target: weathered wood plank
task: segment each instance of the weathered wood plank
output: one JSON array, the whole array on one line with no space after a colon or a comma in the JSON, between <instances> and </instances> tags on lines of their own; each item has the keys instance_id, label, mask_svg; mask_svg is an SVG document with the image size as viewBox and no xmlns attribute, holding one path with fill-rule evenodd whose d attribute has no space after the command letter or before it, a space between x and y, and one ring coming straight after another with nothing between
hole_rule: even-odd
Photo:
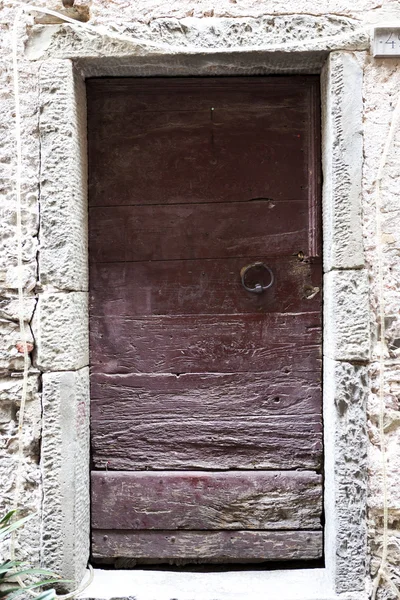
<instances>
[{"instance_id":1,"label":"weathered wood plank","mask_svg":"<svg viewBox=\"0 0 400 600\"><path fill-rule=\"evenodd\" d=\"M88 103L94 103L98 113L100 108L104 107L105 116L114 113L119 115L122 109L132 113L139 112L171 111L175 112L210 109L210 102L219 102L221 108L228 110L233 109L243 111L261 111L272 109L282 112L287 109L306 106L308 101L307 92L312 86L319 87L319 77L314 75L301 75L297 76L263 78L251 77L173 78L169 77L135 78L92 78L86 81L87 87ZM117 99L118 103L113 102L113 98ZM91 117L96 118L95 113Z\"/></svg>"},{"instance_id":2,"label":"weathered wood plank","mask_svg":"<svg viewBox=\"0 0 400 600\"><path fill-rule=\"evenodd\" d=\"M112 469L125 468L252 468L256 467L277 468L304 468L308 465L314 467L320 463L321 443L321 422L320 383L313 372L272 372L263 373L219 374L183 374L178 377L171 374L92 374L91 385L92 452L95 467ZM157 463L157 447L160 455Z\"/></svg>"},{"instance_id":3,"label":"weathered wood plank","mask_svg":"<svg viewBox=\"0 0 400 600\"><path fill-rule=\"evenodd\" d=\"M164 113L141 116L130 126L133 114L121 125L99 123L99 128L102 133L89 141L89 152L92 157L89 188L91 201L90 206L105 206L244 201L253 198L269 198L273 201L307 199L308 185L305 167L307 156L307 138L301 113L292 114L292 122L283 123L279 130L277 113L259 115L246 113L225 112L222 117L217 107L210 118L210 108L202 114L190 113ZM102 171L108 173L107 179L102 175Z\"/></svg>"},{"instance_id":4,"label":"weathered wood plank","mask_svg":"<svg viewBox=\"0 0 400 600\"><path fill-rule=\"evenodd\" d=\"M317 530L321 528L322 495L322 479L320 475L310 472L237 472L198 472L194 471L176 472L95 472L91 473L92 513L92 526L96 529L161 529L178 530L251 529L257 530L272 529L312 529Z\"/></svg>"},{"instance_id":5,"label":"weathered wood plank","mask_svg":"<svg viewBox=\"0 0 400 600\"><path fill-rule=\"evenodd\" d=\"M176 314L223 314L261 312L315 312L319 310L321 295L318 291L321 287L321 265L301 263L294 255L280 258L265 258L179 261L124 262L96 264L92 263L90 269L91 315L96 316L117 315L136 316ZM240 269L245 265L257 261L265 262L273 270L275 282L271 288L262 294L255 294L245 291L241 283ZM249 272L247 284L253 286L257 283L268 284L271 276L265 271L255 269Z\"/></svg>"},{"instance_id":6,"label":"weathered wood plank","mask_svg":"<svg viewBox=\"0 0 400 600\"><path fill-rule=\"evenodd\" d=\"M127 204L147 204L176 202L229 201L268 196L274 200L307 198L308 182L306 165L308 161L310 116L308 90L319 83L316 78L300 81L298 86L282 81L253 83L248 79L240 82L216 80L214 89L203 81L186 80L184 85L178 81L147 81L147 86L128 82L88 85L90 189L90 205L105 206Z\"/></svg>"},{"instance_id":7,"label":"weathered wood plank","mask_svg":"<svg viewBox=\"0 0 400 600\"><path fill-rule=\"evenodd\" d=\"M90 234L91 262L123 262L132 261L193 259L245 257L261 255L269 257L279 255L289 256L308 249L308 208L306 202L272 202L267 199L248 202L161 205L157 206L130 206L98 207L90 209L89 217L91 221Z\"/></svg>"},{"instance_id":8,"label":"weathered wood plank","mask_svg":"<svg viewBox=\"0 0 400 600\"><path fill-rule=\"evenodd\" d=\"M112 315L102 318L92 316L90 338L92 371L105 373L158 372L182 373L189 372L256 372L289 369L297 362L300 370L320 373L321 330L319 313L291 313L281 314L259 314L212 316L205 315L138 318L121 317Z\"/></svg>"},{"instance_id":9,"label":"weathered wood plank","mask_svg":"<svg viewBox=\"0 0 400 600\"><path fill-rule=\"evenodd\" d=\"M139 562L174 562L174 560L188 562L211 563L258 562L284 560L310 560L322 557L323 551L323 536L321 531L175 531L112 531L95 529L92 533L92 554L94 558L115 557L124 557L135 558Z\"/></svg>"},{"instance_id":10,"label":"weathered wood plank","mask_svg":"<svg viewBox=\"0 0 400 600\"><path fill-rule=\"evenodd\" d=\"M320 415L299 416L253 417L197 418L160 418L158 414L154 419L129 418L121 419L92 419L92 457L95 468L116 470L171 469L255 469L319 469L321 465L322 445L322 427Z\"/></svg>"},{"instance_id":11,"label":"weathered wood plank","mask_svg":"<svg viewBox=\"0 0 400 600\"><path fill-rule=\"evenodd\" d=\"M176 375L172 374L111 374L93 373L91 377L91 415L94 420L106 420L131 418L145 420L169 417L177 419L194 418L234 418L280 416L285 415L321 415L320 395L321 391L321 382L314 372L297 370L294 364L290 372L269 371L257 373L223 374L201 373Z\"/></svg>"}]
</instances>

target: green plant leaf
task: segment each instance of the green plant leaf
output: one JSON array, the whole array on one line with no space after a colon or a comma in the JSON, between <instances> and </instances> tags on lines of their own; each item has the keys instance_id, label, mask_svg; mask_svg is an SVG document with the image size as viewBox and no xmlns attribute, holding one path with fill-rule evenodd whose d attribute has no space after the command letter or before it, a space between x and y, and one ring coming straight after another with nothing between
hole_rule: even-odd
<instances>
[{"instance_id":1,"label":"green plant leaf","mask_svg":"<svg viewBox=\"0 0 400 600\"><path fill-rule=\"evenodd\" d=\"M26 593L26 591L58 583L69 583L69 580L63 580L50 570L38 568L31 568L27 562L23 561L8 560L0 564L0 598L11 600L16 597ZM13 518L17 511L13 510L7 513L0 521L0 540L22 526L34 516L34 513L13 522ZM47 579L20 586L20 579L16 583L15 579L25 575L37 575L46 577ZM53 600L57 597L54 588L40 593L36 597L37 600Z\"/></svg>"},{"instance_id":2,"label":"green plant leaf","mask_svg":"<svg viewBox=\"0 0 400 600\"><path fill-rule=\"evenodd\" d=\"M55 573L49 570L38 568L27 568L17 571L11 571L3 580L3 582L7 581L9 578L13 578L18 576L27 575L45 575L55 579L55 578L59 577Z\"/></svg>"},{"instance_id":3,"label":"green plant leaf","mask_svg":"<svg viewBox=\"0 0 400 600\"><path fill-rule=\"evenodd\" d=\"M0 566L0 582L2 582L9 572L13 569L17 567L20 567L25 564L26 563L24 563L20 561L9 561L2 563Z\"/></svg>"},{"instance_id":4,"label":"green plant leaf","mask_svg":"<svg viewBox=\"0 0 400 600\"><path fill-rule=\"evenodd\" d=\"M7 536L8 535L13 531L17 529L22 526L25 522L31 519L34 515L32 514L19 520L4 527L0 528L0 539Z\"/></svg>"},{"instance_id":5,"label":"green plant leaf","mask_svg":"<svg viewBox=\"0 0 400 600\"><path fill-rule=\"evenodd\" d=\"M22 588L18 586L16 587L10 588L6 590L0 591L0 598L4 598L7 600L11 600L19 595L23 593L27 590L37 588L43 586L61 582L64 580L56 579L50 579L48 580L42 581L27 585Z\"/></svg>"},{"instance_id":6,"label":"green plant leaf","mask_svg":"<svg viewBox=\"0 0 400 600\"><path fill-rule=\"evenodd\" d=\"M36 600L52 600L56 597L56 593L54 589L50 589L41 593L37 596L36 595Z\"/></svg>"},{"instance_id":7,"label":"green plant leaf","mask_svg":"<svg viewBox=\"0 0 400 600\"><path fill-rule=\"evenodd\" d=\"M22 590L20 587L9 587L5 590L1 590L0 588L0 598L7 598L7 600L8 600L8 594L12 593L12 592Z\"/></svg>"},{"instance_id":8,"label":"green plant leaf","mask_svg":"<svg viewBox=\"0 0 400 600\"><path fill-rule=\"evenodd\" d=\"M0 521L0 527L4 526L3 525L8 523L16 512L17 512L15 508L14 510L10 510Z\"/></svg>"},{"instance_id":9,"label":"green plant leaf","mask_svg":"<svg viewBox=\"0 0 400 600\"><path fill-rule=\"evenodd\" d=\"M0 565L0 573L6 571L11 568L18 567L24 564L27 564L22 561L6 561Z\"/></svg>"}]
</instances>

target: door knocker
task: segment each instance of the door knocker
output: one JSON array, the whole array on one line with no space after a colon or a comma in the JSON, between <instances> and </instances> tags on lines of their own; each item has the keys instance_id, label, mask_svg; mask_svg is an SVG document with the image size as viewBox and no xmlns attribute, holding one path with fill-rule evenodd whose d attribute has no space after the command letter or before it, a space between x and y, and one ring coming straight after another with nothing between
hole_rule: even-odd
<instances>
[{"instance_id":1,"label":"door knocker","mask_svg":"<svg viewBox=\"0 0 400 600\"><path fill-rule=\"evenodd\" d=\"M249 265L243 267L240 272L242 285L246 291L257 294L261 294L272 286L274 282L274 276L272 271L270 267L261 262L256 262ZM265 285L259 282L255 283L253 287L249 287L246 283L246 276L252 268L258 270L262 269L266 270L271 280Z\"/></svg>"}]
</instances>

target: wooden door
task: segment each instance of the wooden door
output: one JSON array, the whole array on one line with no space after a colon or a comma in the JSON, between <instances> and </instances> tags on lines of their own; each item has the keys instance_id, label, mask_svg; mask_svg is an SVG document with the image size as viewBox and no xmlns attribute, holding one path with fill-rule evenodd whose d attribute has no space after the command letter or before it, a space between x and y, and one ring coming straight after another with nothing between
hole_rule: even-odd
<instances>
[{"instance_id":1,"label":"wooden door","mask_svg":"<svg viewBox=\"0 0 400 600\"><path fill-rule=\"evenodd\" d=\"M321 319L321 282L319 200L319 80L316 76L216 78L95 79L88 81L91 393L92 405L92 553L95 560L128 557L144 562L176 561L235 562L321 558L322 554Z\"/></svg>"}]
</instances>

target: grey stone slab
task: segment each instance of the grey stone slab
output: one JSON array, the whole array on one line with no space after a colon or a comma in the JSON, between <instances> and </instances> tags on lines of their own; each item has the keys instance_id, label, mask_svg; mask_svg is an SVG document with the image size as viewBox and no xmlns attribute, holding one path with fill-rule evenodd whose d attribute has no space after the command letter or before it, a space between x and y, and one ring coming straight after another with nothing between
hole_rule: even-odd
<instances>
[{"instance_id":1,"label":"grey stone slab","mask_svg":"<svg viewBox=\"0 0 400 600\"><path fill-rule=\"evenodd\" d=\"M87 249L87 162L86 139L86 103L84 82L74 71L72 61L48 61L42 65L40 73L40 119L39 124L41 145L40 238L39 273L41 284L62 290L87 290L88 284Z\"/></svg>"},{"instance_id":2,"label":"grey stone slab","mask_svg":"<svg viewBox=\"0 0 400 600\"><path fill-rule=\"evenodd\" d=\"M366 557L366 533L367 457L366 404L369 391L367 367L325 359L324 364L324 387L325 391L324 406L325 442L325 499L326 511L329 516L325 531L326 563L332 567L336 591L340 593L365 591Z\"/></svg>"},{"instance_id":3,"label":"grey stone slab","mask_svg":"<svg viewBox=\"0 0 400 600\"><path fill-rule=\"evenodd\" d=\"M50 294L43 294L39 296L38 302L33 321L33 327L36 346L35 361L35 366L44 371L75 370L87 365L89 361L88 348L88 292L59 292Z\"/></svg>"},{"instance_id":4,"label":"grey stone slab","mask_svg":"<svg viewBox=\"0 0 400 600\"><path fill-rule=\"evenodd\" d=\"M369 306L369 291L368 274L365 269L356 270L332 271L324 275L324 356L338 360L351 361L364 361L370 358L370 329Z\"/></svg>"},{"instance_id":5,"label":"grey stone slab","mask_svg":"<svg viewBox=\"0 0 400 600\"><path fill-rule=\"evenodd\" d=\"M324 184L323 189L324 253L324 270L362 267L364 264L361 213L361 189L363 154L363 110L362 87L363 71L355 55L351 53L333 52L329 57L322 73L322 157Z\"/></svg>"},{"instance_id":6,"label":"grey stone slab","mask_svg":"<svg viewBox=\"0 0 400 600\"><path fill-rule=\"evenodd\" d=\"M180 19L169 17L153 20L149 23L136 22L134 28L116 24L110 36L103 30L103 36L86 36L85 43L82 43L82 32L78 30L70 30L65 36L65 26L53 26L49 27L35 26L31 32L27 46L27 56L36 60L50 58L110 56L124 56L158 54L171 54L221 50L229 51L246 48L250 49L279 50L286 52L310 52L319 50L356 49L367 49L369 45L369 34L361 28L357 20L343 16L329 15L293 14L283 15L265 14L257 18L247 16L232 18L213 18L209 14L207 19L192 17Z\"/></svg>"},{"instance_id":7,"label":"grey stone slab","mask_svg":"<svg viewBox=\"0 0 400 600\"><path fill-rule=\"evenodd\" d=\"M89 497L89 369L85 368L75 372L47 373L43 374L43 425L41 463L43 479L43 524L41 549L42 553L42 564L58 573L64 578L72 580L70 587L74 587L80 583L84 575L89 553L90 510Z\"/></svg>"}]
</instances>

